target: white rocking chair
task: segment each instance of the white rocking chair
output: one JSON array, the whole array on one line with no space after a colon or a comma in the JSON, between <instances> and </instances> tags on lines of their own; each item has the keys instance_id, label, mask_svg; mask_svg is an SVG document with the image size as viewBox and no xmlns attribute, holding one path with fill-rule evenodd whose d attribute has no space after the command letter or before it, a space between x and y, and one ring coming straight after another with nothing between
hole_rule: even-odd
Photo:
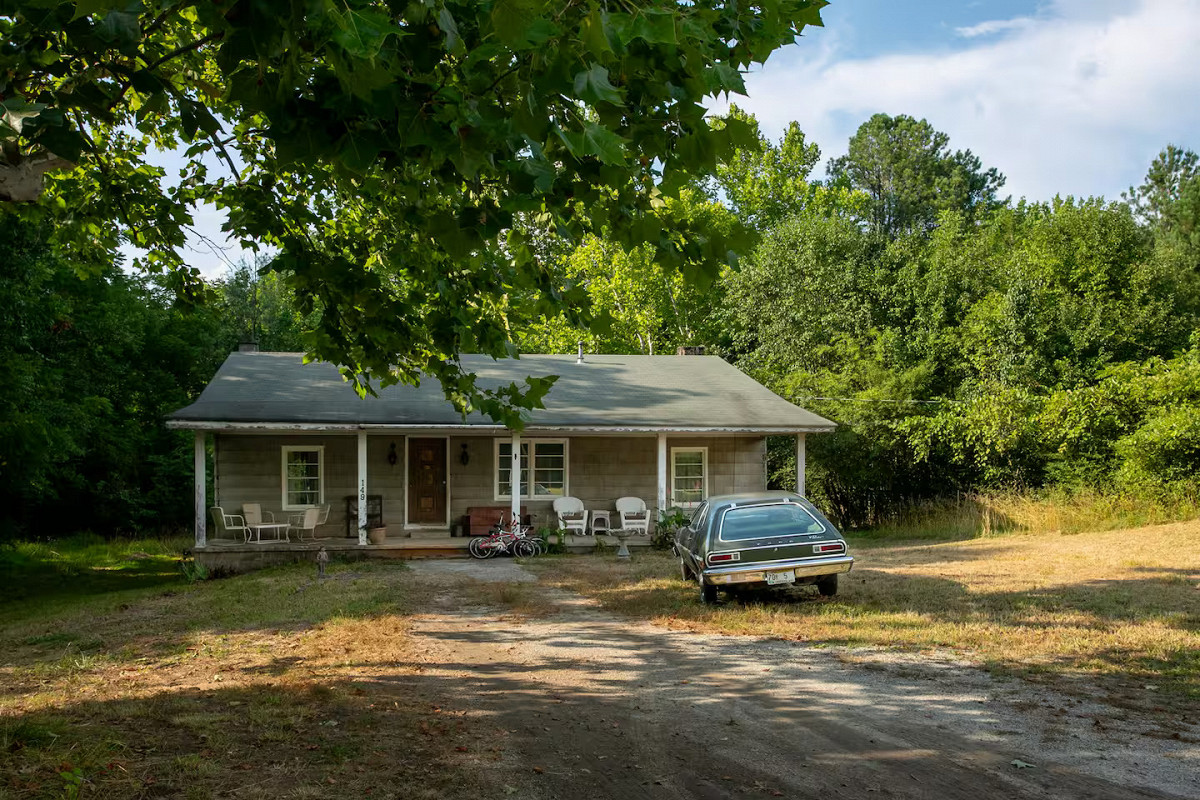
<instances>
[{"instance_id":1,"label":"white rocking chair","mask_svg":"<svg viewBox=\"0 0 1200 800\"><path fill-rule=\"evenodd\" d=\"M649 513L645 502L639 498L633 497L622 497L617 500L615 504L617 510L620 515L620 524L622 529L638 531L642 535L649 535Z\"/></svg>"},{"instance_id":2,"label":"white rocking chair","mask_svg":"<svg viewBox=\"0 0 1200 800\"><path fill-rule=\"evenodd\" d=\"M586 535L588 531L588 514L582 501L574 497L557 497L553 502L553 509L558 519L559 529L578 535Z\"/></svg>"}]
</instances>

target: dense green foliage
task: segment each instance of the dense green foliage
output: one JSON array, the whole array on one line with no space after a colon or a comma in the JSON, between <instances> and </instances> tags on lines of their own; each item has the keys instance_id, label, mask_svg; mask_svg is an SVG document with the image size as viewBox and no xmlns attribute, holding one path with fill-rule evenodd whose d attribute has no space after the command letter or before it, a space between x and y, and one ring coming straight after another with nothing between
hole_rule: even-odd
<instances>
[{"instance_id":1,"label":"dense green foliage","mask_svg":"<svg viewBox=\"0 0 1200 800\"><path fill-rule=\"evenodd\" d=\"M1131 190L1124 204L1058 198L1047 205L998 201L995 193L1005 180L967 151L951 152L946 136L911 118L872 117L851 140L848 155L832 160L828 185L809 177L820 155L794 123L777 144L759 135L753 119L732 111L756 131L756 145L739 151L719 169L707 203L725 202L728 213L759 229L764 238L739 271L728 270L705 292L683 295L674 316L655 311L656 285L664 279L645 257L596 241L564 259L588 259L593 272L570 274L582 280L598 307L616 309L617 299L603 292L616 276L624 276L620 312L631 308L643 316L592 342L619 352L647 352L643 342L656 341L661 353L665 345L706 344L778 393L839 423L837 433L810 437L808 492L845 525L876 524L918 503L978 490L1086 487L1088 491L1149 491L1152 484L1193 479L1200 464L1200 197L1195 154L1170 147L1152 165L1142 188ZM795 474L791 441L772 442L769 459L774 482L785 487ZM528 351L575 340L527 337ZM677 316L706 322L688 331L672 323ZM629 271L627 265L640 259L644 272Z\"/></svg>"},{"instance_id":2,"label":"dense green foliage","mask_svg":"<svg viewBox=\"0 0 1200 800\"><path fill-rule=\"evenodd\" d=\"M715 128L705 120L705 98L744 90L742 73L820 21L824 0L763 0L752 4L723 2L499 0L345 0L336 4L254 0L0 0L0 199L25 202L24 216L54 220L52 238L79 266L107 264L122 241L144 248L148 267L168 270L172 285L186 295L201 291L197 273L182 264L178 251L200 200L229 210L227 230L249 247L277 247L271 268L287 272L303 313L317 314L308 352L342 366L345 376L361 386L438 378L451 401L518 425L520 408L537 406L550 381L483 390L454 358L462 350L510 356L510 331L529 318L579 306L582 297L563 288L530 239L530 232L576 240L602 232L628 249L647 242L658 264L688 273L713 275L744 239L735 225L728 236L662 217L663 203L750 136L736 120ZM187 162L177 183L145 157L153 149L181 152ZM514 293L528 299L518 307L505 301Z\"/></svg>"},{"instance_id":3,"label":"dense green foliage","mask_svg":"<svg viewBox=\"0 0 1200 800\"><path fill-rule=\"evenodd\" d=\"M163 417L193 400L231 349L256 331L263 344L282 349L296 347L304 324L292 310L295 300L275 272L256 280L251 269L243 267L215 286L215 301L201 308L175 306L173 294L152 281L131 277L115 265L84 281L50 248L45 228L0 215L0 416L0 540L15 534L50 537L76 531L153 533L177 530L192 517L192 439L189 433L166 430Z\"/></svg>"},{"instance_id":4,"label":"dense green foliage","mask_svg":"<svg viewBox=\"0 0 1200 800\"><path fill-rule=\"evenodd\" d=\"M922 121L876 116L863 125L825 184L811 178L821 154L794 123L777 143L762 136L753 118L736 109L710 126L715 132L739 125L745 134L708 178L693 179L654 207L661 228L653 244L623 238L601 208L580 239L557 235L532 214L516 215L509 232L543 266L536 285L503 278L505 291L473 309L496 322L505 352L572 352L579 341L596 352L664 353L680 345L707 345L782 395L839 423L837 433L809 437L809 493L844 525L875 525L918 503L973 491L1048 487L1137 492L1193 481L1200 464L1200 177L1194 152L1169 147L1150 167L1146 181L1120 204L1093 199L1013 204L996 199L1002 177ZM0 219L0 534L35 535L85 529L103 533L176 527L190 519L190 438L163 428L162 416L190 401L236 343L252 337L265 349L323 352L330 316L348 313L337 297L316 292L288 251L201 288L207 304L180 304L173 278L133 278L115 262L78 261L46 216L7 212ZM424 306L412 317L395 317L398 306L368 302L352 311L387 337L406 324L445 326L456 350L492 352L492 346L462 333L434 307L457 297L473 268L444 254L411 266L424 276L388 279L392 288ZM709 277L710 254L695 245L695 233L726 244L756 230L761 240L737 268ZM372 220L340 232L346 255L397 209L392 198L356 208ZM769 449L773 480L784 486L794 473L794 447L782 439ZM446 384L460 400L470 401L470 375L466 384ZM570 213L587 216L594 206L578 201ZM488 270L511 269L493 259Z\"/></svg>"}]
</instances>

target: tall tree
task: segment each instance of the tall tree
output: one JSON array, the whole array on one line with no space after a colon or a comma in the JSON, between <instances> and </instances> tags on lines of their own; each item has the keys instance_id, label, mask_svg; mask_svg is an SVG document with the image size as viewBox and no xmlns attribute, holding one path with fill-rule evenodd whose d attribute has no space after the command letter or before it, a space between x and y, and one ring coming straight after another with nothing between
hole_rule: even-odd
<instances>
[{"instance_id":1,"label":"tall tree","mask_svg":"<svg viewBox=\"0 0 1200 800\"><path fill-rule=\"evenodd\" d=\"M849 143L848 154L830 161L829 172L832 180L866 192L870 197L868 221L873 231L891 238L906 232L927 231L935 226L939 212L960 211L967 219L976 220L1003 203L996 196L1006 179L994 168L983 170L981 160L969 150L949 151L949 136L936 130L925 120L918 120L906 115L892 117L880 112L861 125Z\"/></svg>"},{"instance_id":2,"label":"tall tree","mask_svg":"<svg viewBox=\"0 0 1200 800\"><path fill-rule=\"evenodd\" d=\"M454 355L463 350L510 355L505 296L534 295L547 313L562 307L564 296L513 219L527 214L544 230L576 240L607 229L624 247L650 242L664 266L714 275L738 241L684 228L665 231L656 209L750 135L746 124L707 125L704 98L744 90L742 72L816 24L826 0L766 0L754 4L644 0L615 4L594 0L435 0L408 3L350 0L335 4L296 3L291 0L0 0L0 193L57 222L57 245L73 246L81 263L126 241L149 252L145 264L170 271L184 292L199 290L199 276L177 256L196 202L209 201L229 210L228 232L249 246L270 245L280 250L273 266L290 272L302 313L320 310L320 323L310 346L316 356L342 364L348 379L372 376L384 384L435 375L451 398L467 398L494 417L519 426L518 406L536 404L550 383L535 381L523 391L486 392L458 368ZM187 162L177 186L146 158L150 149L181 150Z\"/></svg>"},{"instance_id":3,"label":"tall tree","mask_svg":"<svg viewBox=\"0 0 1200 800\"><path fill-rule=\"evenodd\" d=\"M1140 218L1150 226L1164 243L1184 247L1194 256L1200 256L1200 157L1193 151L1168 145L1153 161L1141 186L1129 190L1123 196ZM1194 264L1200 268L1200 260Z\"/></svg>"},{"instance_id":4,"label":"tall tree","mask_svg":"<svg viewBox=\"0 0 1200 800\"><path fill-rule=\"evenodd\" d=\"M730 157L717 165L715 183L736 216L742 221L762 231L791 216L813 209L829 215L866 207L858 193L839 187L828 187L809 178L820 157L818 144L808 141L798 122L790 122L778 143L771 142L763 134L754 116L733 105L727 115L715 119L718 127L728 120L745 123L753 132L754 141L751 145L736 148Z\"/></svg>"},{"instance_id":5,"label":"tall tree","mask_svg":"<svg viewBox=\"0 0 1200 800\"><path fill-rule=\"evenodd\" d=\"M89 280L80 280L72 266L54 254L48 228L0 214L0 535L46 535L46 519L53 519L55 531L153 531L175 527L190 518L190 440L186 434L163 428L163 416L191 400L211 377L227 350L217 345L221 325L211 308L185 309L172 307L173 294L146 280L132 277L115 264Z\"/></svg>"}]
</instances>

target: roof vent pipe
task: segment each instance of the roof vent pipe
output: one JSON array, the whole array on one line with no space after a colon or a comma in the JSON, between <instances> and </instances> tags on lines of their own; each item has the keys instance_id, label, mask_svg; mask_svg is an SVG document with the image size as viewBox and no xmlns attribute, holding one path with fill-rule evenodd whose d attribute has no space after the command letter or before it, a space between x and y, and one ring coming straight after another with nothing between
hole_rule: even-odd
<instances>
[{"instance_id":1,"label":"roof vent pipe","mask_svg":"<svg viewBox=\"0 0 1200 800\"><path fill-rule=\"evenodd\" d=\"M584 364L584 349L583 342L579 340L578 345L578 349L577 364Z\"/></svg>"}]
</instances>

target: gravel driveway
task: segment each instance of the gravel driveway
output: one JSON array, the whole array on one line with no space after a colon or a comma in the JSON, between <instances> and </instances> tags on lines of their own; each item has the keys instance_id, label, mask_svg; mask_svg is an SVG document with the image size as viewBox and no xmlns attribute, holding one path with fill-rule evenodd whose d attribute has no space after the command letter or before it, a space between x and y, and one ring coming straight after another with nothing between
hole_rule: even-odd
<instances>
[{"instance_id":1,"label":"gravel driveway","mask_svg":"<svg viewBox=\"0 0 1200 800\"><path fill-rule=\"evenodd\" d=\"M476 768L498 796L565 798L905 797L910 798L1200 798L1200 732L1193 720L1152 718L1043 690L1022 681L996 679L969 666L880 651L838 650L759 638L696 635L612 617L581 598L545 588L546 614L522 619L479 603L470 590L475 581L535 579L515 563L505 560L481 562L417 562L413 570L430 588L430 613L416 617L412 630L425 676L459 688L457 696L438 700L457 706L481 733Z\"/></svg>"}]
</instances>

